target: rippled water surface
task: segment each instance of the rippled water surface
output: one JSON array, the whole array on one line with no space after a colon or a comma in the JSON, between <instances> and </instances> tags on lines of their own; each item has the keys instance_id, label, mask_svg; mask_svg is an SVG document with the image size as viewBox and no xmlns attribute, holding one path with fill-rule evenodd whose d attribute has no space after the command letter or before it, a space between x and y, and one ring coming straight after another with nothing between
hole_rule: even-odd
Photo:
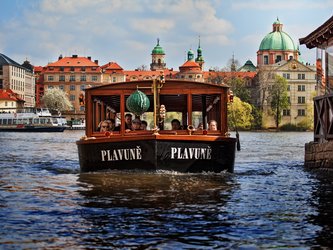
<instances>
[{"instance_id":1,"label":"rippled water surface","mask_svg":"<svg viewBox=\"0 0 333 250\"><path fill-rule=\"evenodd\" d=\"M274 249L311 249L328 249L333 246L333 190L332 177L309 172L303 168L304 144L312 139L312 133L255 133L245 132L240 134L242 150L236 154L235 174L181 174L166 172L153 173L129 172L79 173L77 150L75 142L83 133L82 131L66 131L62 133L0 133L0 249Z\"/></svg>"}]
</instances>

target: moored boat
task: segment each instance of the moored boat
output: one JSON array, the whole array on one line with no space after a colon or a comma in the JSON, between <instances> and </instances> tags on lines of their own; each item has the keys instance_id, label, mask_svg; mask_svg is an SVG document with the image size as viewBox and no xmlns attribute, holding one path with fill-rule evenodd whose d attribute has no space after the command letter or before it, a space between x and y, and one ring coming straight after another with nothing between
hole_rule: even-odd
<instances>
[{"instance_id":1,"label":"moored boat","mask_svg":"<svg viewBox=\"0 0 333 250\"><path fill-rule=\"evenodd\" d=\"M10 111L7 107L6 111L0 110L0 132L63 132L66 128L66 120L64 117L56 116L52 116L48 109L42 108L43 109L31 108L26 108L11 110Z\"/></svg>"},{"instance_id":2,"label":"moored boat","mask_svg":"<svg viewBox=\"0 0 333 250\"><path fill-rule=\"evenodd\" d=\"M235 156L236 138L230 137L227 125L227 105L231 98L229 87L223 84L178 80L169 80L165 81L162 77L154 80L115 83L86 89L86 134L77 143L81 171L85 172L112 169L126 170L131 169L154 170L163 170L183 172L220 172L224 171L233 172ZM132 131L125 128L125 117L128 112L137 118L144 118L149 120L151 130L138 130ZM121 125L113 131L100 132L99 124L105 120L114 120ZM173 129L166 122L178 114L183 125L183 129ZM207 120L215 120L217 125L216 130L208 130ZM203 123L203 128L196 128L199 123Z\"/></svg>"}]
</instances>

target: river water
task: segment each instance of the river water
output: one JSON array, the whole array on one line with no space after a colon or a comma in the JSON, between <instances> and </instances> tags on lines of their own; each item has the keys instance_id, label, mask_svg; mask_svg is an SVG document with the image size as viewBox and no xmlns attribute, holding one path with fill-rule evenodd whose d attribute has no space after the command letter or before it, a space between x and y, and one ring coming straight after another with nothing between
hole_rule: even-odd
<instances>
[{"instance_id":1,"label":"river water","mask_svg":"<svg viewBox=\"0 0 333 250\"><path fill-rule=\"evenodd\" d=\"M293 133L263 133L245 132L240 134L242 151L236 153L235 174L181 174L167 172L151 173L129 172L80 173L75 142L82 135L84 131L66 131L62 133L0 133L0 249L274 249L328 249L333 247L333 180L332 176L309 172L303 168L304 144L312 139L312 133L307 132Z\"/></svg>"}]
</instances>

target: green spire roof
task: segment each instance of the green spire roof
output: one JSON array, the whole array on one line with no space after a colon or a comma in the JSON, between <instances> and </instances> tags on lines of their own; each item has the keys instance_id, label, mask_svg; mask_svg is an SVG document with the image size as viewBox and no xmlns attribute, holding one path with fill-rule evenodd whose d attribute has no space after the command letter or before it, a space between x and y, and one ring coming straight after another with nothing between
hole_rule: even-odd
<instances>
[{"instance_id":1,"label":"green spire roof","mask_svg":"<svg viewBox=\"0 0 333 250\"><path fill-rule=\"evenodd\" d=\"M160 45L159 43L159 39L157 39L157 44L152 51L152 54L161 54L165 55L165 53L163 49Z\"/></svg>"}]
</instances>

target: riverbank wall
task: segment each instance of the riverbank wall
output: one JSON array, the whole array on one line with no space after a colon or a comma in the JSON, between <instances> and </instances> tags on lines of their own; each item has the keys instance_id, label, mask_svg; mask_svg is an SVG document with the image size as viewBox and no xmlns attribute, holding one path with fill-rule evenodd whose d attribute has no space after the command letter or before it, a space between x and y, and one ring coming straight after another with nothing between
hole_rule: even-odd
<instances>
[{"instance_id":1,"label":"riverbank wall","mask_svg":"<svg viewBox=\"0 0 333 250\"><path fill-rule=\"evenodd\" d=\"M305 144L305 157L304 166L307 168L315 170L333 171L333 141L329 141L325 142L321 142L323 143L315 142L310 142Z\"/></svg>"}]
</instances>

